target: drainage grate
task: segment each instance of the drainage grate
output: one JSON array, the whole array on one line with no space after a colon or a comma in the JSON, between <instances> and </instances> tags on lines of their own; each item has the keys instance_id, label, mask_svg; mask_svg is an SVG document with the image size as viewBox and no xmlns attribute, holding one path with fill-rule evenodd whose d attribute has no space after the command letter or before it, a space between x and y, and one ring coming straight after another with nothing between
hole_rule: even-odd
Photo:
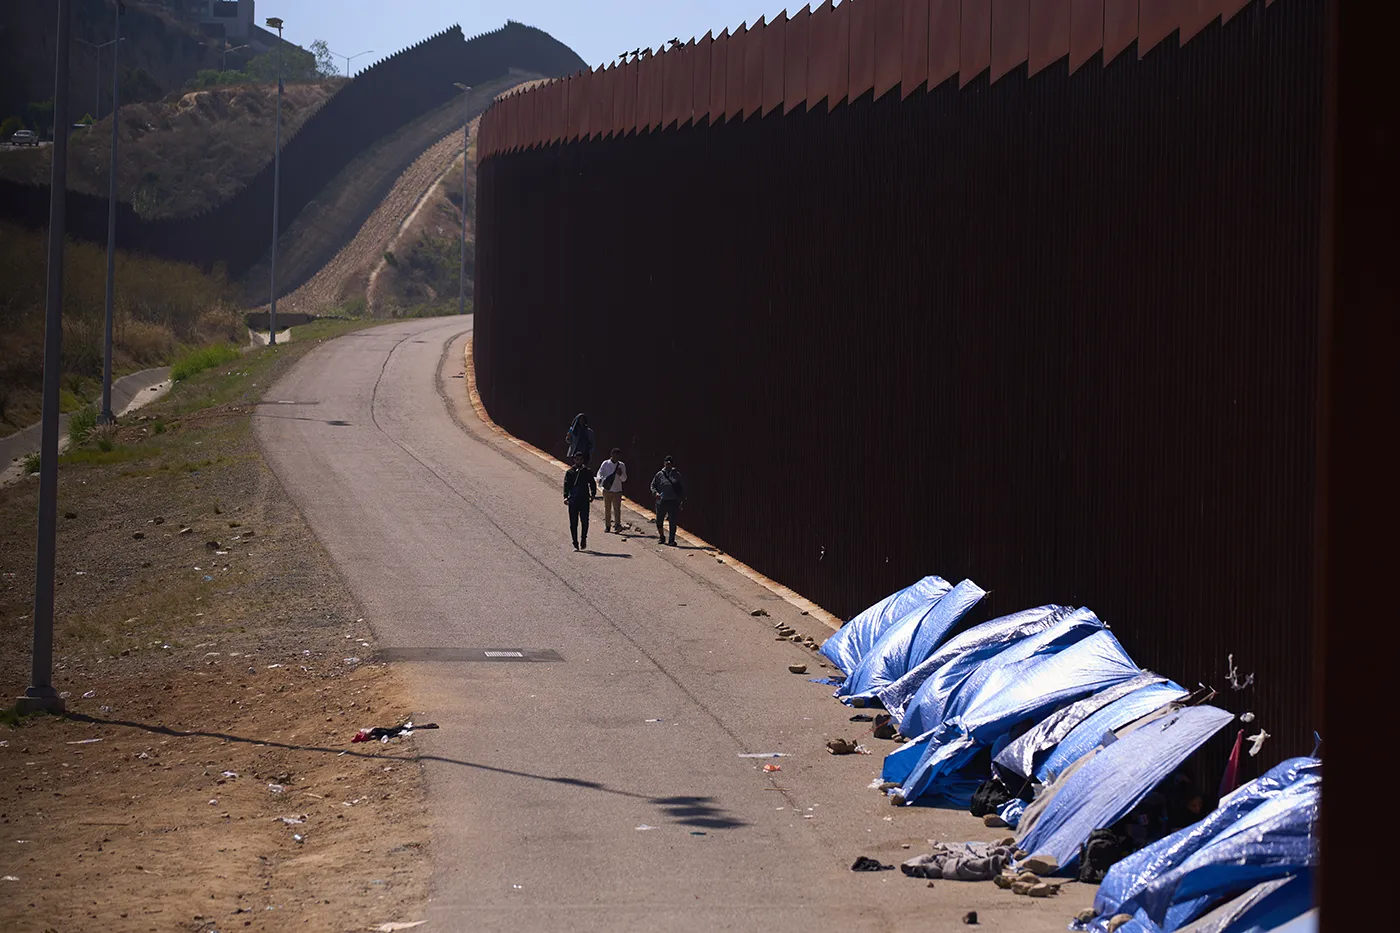
<instances>
[{"instance_id":1,"label":"drainage grate","mask_svg":"<svg viewBox=\"0 0 1400 933\"><path fill-rule=\"evenodd\" d=\"M376 656L379 661L391 661L464 663L477 662L556 662L564 660L556 651L549 649L496 649L419 647L415 648L390 648L381 650Z\"/></svg>"}]
</instances>

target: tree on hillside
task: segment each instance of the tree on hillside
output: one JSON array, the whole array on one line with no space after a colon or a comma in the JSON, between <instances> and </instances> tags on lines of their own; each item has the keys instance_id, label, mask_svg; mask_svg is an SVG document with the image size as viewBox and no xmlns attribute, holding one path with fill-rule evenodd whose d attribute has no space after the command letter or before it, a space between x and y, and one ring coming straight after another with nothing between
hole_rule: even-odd
<instances>
[{"instance_id":1,"label":"tree on hillside","mask_svg":"<svg viewBox=\"0 0 1400 933\"><path fill-rule=\"evenodd\" d=\"M318 80L321 76L318 67L316 57L310 52L289 44L284 44L281 49L281 73L285 81L293 82ZM246 73L257 83L275 83L278 75L278 49L274 48L268 52L254 57L245 68Z\"/></svg>"},{"instance_id":2,"label":"tree on hillside","mask_svg":"<svg viewBox=\"0 0 1400 933\"><path fill-rule=\"evenodd\" d=\"M23 121L17 116L10 116L0 123L0 138L8 138L24 126Z\"/></svg>"},{"instance_id":3,"label":"tree on hillside","mask_svg":"<svg viewBox=\"0 0 1400 933\"><path fill-rule=\"evenodd\" d=\"M44 101L29 103L26 108L26 121L31 129L41 136L51 135L53 122L54 100L50 98Z\"/></svg>"},{"instance_id":4,"label":"tree on hillside","mask_svg":"<svg viewBox=\"0 0 1400 933\"><path fill-rule=\"evenodd\" d=\"M166 93L159 82L144 68L124 68L120 84L121 103L135 103L159 100Z\"/></svg>"},{"instance_id":5,"label":"tree on hillside","mask_svg":"<svg viewBox=\"0 0 1400 933\"><path fill-rule=\"evenodd\" d=\"M339 76L339 70L333 54L329 49L326 40L318 39L311 43L311 50L314 54L318 74L325 79Z\"/></svg>"}]
</instances>

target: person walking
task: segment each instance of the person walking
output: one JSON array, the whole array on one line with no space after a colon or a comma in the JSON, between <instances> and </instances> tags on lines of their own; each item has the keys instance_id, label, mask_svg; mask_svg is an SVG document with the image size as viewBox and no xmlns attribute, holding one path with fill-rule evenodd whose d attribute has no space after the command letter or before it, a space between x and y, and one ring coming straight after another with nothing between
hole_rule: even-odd
<instances>
[{"instance_id":1,"label":"person walking","mask_svg":"<svg viewBox=\"0 0 1400 933\"><path fill-rule=\"evenodd\" d=\"M626 464L620 460L620 448L613 448L608 459L601 464L595 480L602 491L605 516L605 534L614 531L621 533L621 515L622 486L627 479Z\"/></svg>"},{"instance_id":2,"label":"person walking","mask_svg":"<svg viewBox=\"0 0 1400 933\"><path fill-rule=\"evenodd\" d=\"M563 483L563 495L568 508L571 537L575 551L586 550L590 508L590 504L597 494L597 489L592 473L587 467L585 455L581 452L574 455L574 465L566 472Z\"/></svg>"},{"instance_id":3,"label":"person walking","mask_svg":"<svg viewBox=\"0 0 1400 933\"><path fill-rule=\"evenodd\" d=\"M566 441L568 445L567 455L569 462L573 463L575 456L581 453L585 456L585 465L590 461L594 450L594 431L588 424L586 413L578 413L573 421L566 435Z\"/></svg>"},{"instance_id":4,"label":"person walking","mask_svg":"<svg viewBox=\"0 0 1400 933\"><path fill-rule=\"evenodd\" d=\"M674 458L668 455L664 459L663 468L655 474L651 482L651 490L656 497L656 525L660 542L664 544L675 545L676 526L678 514L684 499L684 493L680 473L674 466ZM669 518L670 528L669 543L663 531L663 522Z\"/></svg>"}]
</instances>

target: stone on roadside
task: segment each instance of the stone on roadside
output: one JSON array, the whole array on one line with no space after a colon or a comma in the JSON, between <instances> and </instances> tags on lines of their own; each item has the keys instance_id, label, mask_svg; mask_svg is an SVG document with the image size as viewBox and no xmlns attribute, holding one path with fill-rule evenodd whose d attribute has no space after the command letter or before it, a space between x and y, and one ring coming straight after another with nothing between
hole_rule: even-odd
<instances>
[{"instance_id":1,"label":"stone on roadside","mask_svg":"<svg viewBox=\"0 0 1400 933\"><path fill-rule=\"evenodd\" d=\"M1006 836L997 842L998 846L1010 848L1015 844L1015 836Z\"/></svg>"},{"instance_id":2,"label":"stone on roadside","mask_svg":"<svg viewBox=\"0 0 1400 933\"><path fill-rule=\"evenodd\" d=\"M1017 881L1012 884L1011 890L1015 895L1028 895L1030 890L1034 885L1028 882L1021 881Z\"/></svg>"},{"instance_id":3,"label":"stone on roadside","mask_svg":"<svg viewBox=\"0 0 1400 933\"><path fill-rule=\"evenodd\" d=\"M1042 876L1055 874L1060 868L1057 858L1052 855L1038 854L1022 861L1019 867L1026 871Z\"/></svg>"},{"instance_id":4,"label":"stone on roadside","mask_svg":"<svg viewBox=\"0 0 1400 933\"><path fill-rule=\"evenodd\" d=\"M807 666L804 664L788 664L788 669L791 673L798 674L803 674L807 673Z\"/></svg>"},{"instance_id":5,"label":"stone on roadside","mask_svg":"<svg viewBox=\"0 0 1400 933\"><path fill-rule=\"evenodd\" d=\"M984 826L991 828L1007 828L1009 825L1001 816L995 813L988 813L983 816Z\"/></svg>"},{"instance_id":6,"label":"stone on roadside","mask_svg":"<svg viewBox=\"0 0 1400 933\"><path fill-rule=\"evenodd\" d=\"M1010 889L1015 881L1015 877L1001 873L994 876L992 880L998 888L1006 889Z\"/></svg>"},{"instance_id":7,"label":"stone on roadside","mask_svg":"<svg viewBox=\"0 0 1400 933\"><path fill-rule=\"evenodd\" d=\"M1076 921L1081 924L1087 924L1094 920L1099 914L1093 907L1082 909L1076 916Z\"/></svg>"},{"instance_id":8,"label":"stone on roadside","mask_svg":"<svg viewBox=\"0 0 1400 933\"><path fill-rule=\"evenodd\" d=\"M839 738L829 740L826 744L828 751L835 755L844 755L856 753L857 743L848 739Z\"/></svg>"},{"instance_id":9,"label":"stone on roadside","mask_svg":"<svg viewBox=\"0 0 1400 933\"><path fill-rule=\"evenodd\" d=\"M1016 875L1016 881L1026 882L1032 884L1038 883L1042 880L1035 873L1023 870Z\"/></svg>"},{"instance_id":10,"label":"stone on roadside","mask_svg":"<svg viewBox=\"0 0 1400 933\"><path fill-rule=\"evenodd\" d=\"M762 617L770 615L766 610L761 608L750 611L750 615L754 617Z\"/></svg>"},{"instance_id":11,"label":"stone on roadside","mask_svg":"<svg viewBox=\"0 0 1400 933\"><path fill-rule=\"evenodd\" d=\"M1108 922L1107 927L1108 933L1113 933L1121 927L1129 922L1133 919L1132 915L1126 914L1116 914Z\"/></svg>"},{"instance_id":12,"label":"stone on roadside","mask_svg":"<svg viewBox=\"0 0 1400 933\"><path fill-rule=\"evenodd\" d=\"M800 643L802 640L802 636L798 634L794 634L789 637L790 641L794 643Z\"/></svg>"},{"instance_id":13,"label":"stone on roadside","mask_svg":"<svg viewBox=\"0 0 1400 933\"><path fill-rule=\"evenodd\" d=\"M193 530L191 527L184 527L177 533L180 535L185 535L192 534Z\"/></svg>"},{"instance_id":14,"label":"stone on roadside","mask_svg":"<svg viewBox=\"0 0 1400 933\"><path fill-rule=\"evenodd\" d=\"M138 531L134 532L132 536L134 540L143 540L145 537L145 532Z\"/></svg>"},{"instance_id":15,"label":"stone on roadside","mask_svg":"<svg viewBox=\"0 0 1400 933\"><path fill-rule=\"evenodd\" d=\"M1060 886L1042 882L1031 887L1027 894L1031 897L1036 897L1040 898L1052 896L1058 893L1059 887Z\"/></svg>"},{"instance_id":16,"label":"stone on roadside","mask_svg":"<svg viewBox=\"0 0 1400 933\"><path fill-rule=\"evenodd\" d=\"M962 922L967 925L978 925L978 915L976 911L969 911L963 915Z\"/></svg>"}]
</instances>

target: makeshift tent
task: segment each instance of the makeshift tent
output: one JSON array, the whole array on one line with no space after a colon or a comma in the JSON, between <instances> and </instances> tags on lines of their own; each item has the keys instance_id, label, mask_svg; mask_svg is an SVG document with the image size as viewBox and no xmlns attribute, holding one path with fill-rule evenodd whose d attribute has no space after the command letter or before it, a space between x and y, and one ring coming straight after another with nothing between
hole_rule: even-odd
<instances>
[{"instance_id":1,"label":"makeshift tent","mask_svg":"<svg viewBox=\"0 0 1400 933\"><path fill-rule=\"evenodd\" d=\"M912 613L922 612L945 595L951 588L951 584L939 577L930 575L917 582L882 599L845 623L842 628L824 642L819 651L842 671L849 674L891 626Z\"/></svg>"},{"instance_id":2,"label":"makeshift tent","mask_svg":"<svg viewBox=\"0 0 1400 933\"><path fill-rule=\"evenodd\" d=\"M1186 926L1178 928L1178 933L1264 933L1275 930L1306 913L1314 905L1312 872L1305 872L1260 883ZM1131 933L1156 933L1160 929L1147 918L1139 916L1124 927Z\"/></svg>"},{"instance_id":3,"label":"makeshift tent","mask_svg":"<svg viewBox=\"0 0 1400 933\"><path fill-rule=\"evenodd\" d=\"M998 665L1023 663L1026 659L1054 653L1106 627L1088 609L1060 612L1061 607L1043 607L990 622L967 631L963 636L974 636L967 649L953 657L923 683L909 701L898 721L901 733L911 737L921 736L959 714Z\"/></svg>"},{"instance_id":4,"label":"makeshift tent","mask_svg":"<svg viewBox=\"0 0 1400 933\"><path fill-rule=\"evenodd\" d=\"M1109 827L1126 815L1191 754L1234 718L1233 714L1207 705L1178 710L1134 731L1100 749L1094 757L1068 777L1031 828L1018 841L1018 847L1032 855L1052 855L1064 871L1077 860L1080 846L1094 829Z\"/></svg>"},{"instance_id":5,"label":"makeshift tent","mask_svg":"<svg viewBox=\"0 0 1400 933\"><path fill-rule=\"evenodd\" d=\"M1152 673L1143 673L1126 681L1116 684L1053 712L1039 723L1008 745L993 761L993 770L1006 786L1010 787L1034 776L1036 764L1043 759L1045 753L1055 748L1077 726L1094 713L1120 699L1144 687L1168 682L1166 678ZM1179 689L1182 696L1187 692Z\"/></svg>"},{"instance_id":6,"label":"makeshift tent","mask_svg":"<svg viewBox=\"0 0 1400 933\"><path fill-rule=\"evenodd\" d=\"M949 696L963 680L985 660L1003 651L1008 645L1049 628L1071 613L1071 608L1049 605L1020 612L978 625L944 643L929 657L893 683L876 690L875 694L900 728L904 731L906 709L924 686L933 680L926 692L941 697ZM909 725L905 735L917 735L925 730L917 720Z\"/></svg>"},{"instance_id":7,"label":"makeshift tent","mask_svg":"<svg viewBox=\"0 0 1400 933\"><path fill-rule=\"evenodd\" d=\"M1314 791L1320 789L1321 763L1317 758L1301 757L1287 760L1223 798L1216 809L1201 820L1128 856L1110 869L1099 888L1093 905L1103 921L1100 925L1105 930L1108 918L1121 913L1135 914L1146 891L1265 803L1298 790Z\"/></svg>"},{"instance_id":8,"label":"makeshift tent","mask_svg":"<svg viewBox=\"0 0 1400 933\"><path fill-rule=\"evenodd\" d=\"M1134 678L1142 673L1110 632L1101 629L1053 654L1027 653L1022 646L1052 633L1054 629L1012 648L988 662L964 685L963 694L970 697L954 716L915 742L924 746L923 756L906 778L900 792L907 803L927 794L939 794L960 803L966 795L963 781L955 780L977 749L1007 742L1014 727L1042 718L1063 704Z\"/></svg>"},{"instance_id":9,"label":"makeshift tent","mask_svg":"<svg viewBox=\"0 0 1400 933\"><path fill-rule=\"evenodd\" d=\"M1174 931L1200 916L1213 904L1242 892L1262 882L1305 872L1316 863L1315 827L1321 786L1296 784L1262 804L1227 828L1176 867L1153 880L1136 898L1142 912L1163 930Z\"/></svg>"},{"instance_id":10,"label":"makeshift tent","mask_svg":"<svg viewBox=\"0 0 1400 933\"><path fill-rule=\"evenodd\" d=\"M1115 731L1187 695L1187 691L1172 682L1143 687L1095 712L1077 726L1057 744L1037 767L1034 777L1038 783L1048 784L1075 762L1081 759L1100 745L1106 733Z\"/></svg>"},{"instance_id":11,"label":"makeshift tent","mask_svg":"<svg viewBox=\"0 0 1400 933\"><path fill-rule=\"evenodd\" d=\"M969 580L964 580L922 611L910 613L890 627L885 632L849 675L836 694L847 702L872 697L875 690L894 682L929 656L954 625L985 595L985 591Z\"/></svg>"}]
</instances>

